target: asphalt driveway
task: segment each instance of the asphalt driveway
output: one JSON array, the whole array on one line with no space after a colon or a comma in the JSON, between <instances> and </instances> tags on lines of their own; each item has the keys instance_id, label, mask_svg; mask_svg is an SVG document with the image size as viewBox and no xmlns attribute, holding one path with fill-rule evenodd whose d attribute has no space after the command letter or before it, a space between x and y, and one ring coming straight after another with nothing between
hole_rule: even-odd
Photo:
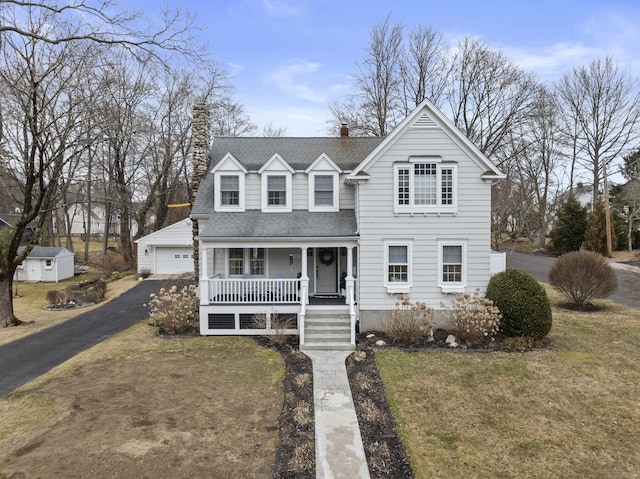
<instances>
[{"instance_id":1,"label":"asphalt driveway","mask_svg":"<svg viewBox=\"0 0 640 479\"><path fill-rule=\"evenodd\" d=\"M607 298L612 301L619 304L635 308L640 310L640 270L621 264L613 263L612 265L617 275L618 281L618 287L616 291ZM549 279L548 275L552 266L555 261L555 257L535 254L531 254L516 252L507 252L507 267L523 269L531 274L539 281L548 283Z\"/></svg>"},{"instance_id":2,"label":"asphalt driveway","mask_svg":"<svg viewBox=\"0 0 640 479\"><path fill-rule=\"evenodd\" d=\"M29 381L39 376L81 352L128 328L148 316L148 308L142 306L148 302L150 293L158 291L163 283L156 280L147 279L101 307L82 314L71 320L0 347L0 363L3 367L0 377L0 398Z\"/></svg>"}]
</instances>

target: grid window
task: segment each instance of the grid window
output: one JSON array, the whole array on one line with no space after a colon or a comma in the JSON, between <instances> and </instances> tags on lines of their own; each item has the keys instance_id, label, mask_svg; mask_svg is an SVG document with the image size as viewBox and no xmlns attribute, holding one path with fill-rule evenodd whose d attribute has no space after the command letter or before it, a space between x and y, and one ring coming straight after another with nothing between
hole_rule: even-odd
<instances>
[{"instance_id":1,"label":"grid window","mask_svg":"<svg viewBox=\"0 0 640 479\"><path fill-rule=\"evenodd\" d=\"M220 178L221 205L226 206L238 206L240 197L239 186L239 177L235 175L232 176L228 175L222 175Z\"/></svg>"},{"instance_id":2,"label":"grid window","mask_svg":"<svg viewBox=\"0 0 640 479\"><path fill-rule=\"evenodd\" d=\"M250 274L253 276L265 276L265 248L254 248L250 250Z\"/></svg>"},{"instance_id":3,"label":"grid window","mask_svg":"<svg viewBox=\"0 0 640 479\"><path fill-rule=\"evenodd\" d=\"M269 206L286 206L286 176L269 176L267 179L267 192L268 198L267 198Z\"/></svg>"},{"instance_id":4,"label":"grid window","mask_svg":"<svg viewBox=\"0 0 640 479\"><path fill-rule=\"evenodd\" d=\"M388 282L408 282L408 247L405 245L388 245Z\"/></svg>"},{"instance_id":5,"label":"grid window","mask_svg":"<svg viewBox=\"0 0 640 479\"><path fill-rule=\"evenodd\" d=\"M453 168L443 168L441 171L441 205L453 205Z\"/></svg>"},{"instance_id":6,"label":"grid window","mask_svg":"<svg viewBox=\"0 0 640 479\"><path fill-rule=\"evenodd\" d=\"M315 206L333 206L334 199L333 184L333 176L329 175L316 175L314 178L314 190Z\"/></svg>"},{"instance_id":7,"label":"grid window","mask_svg":"<svg viewBox=\"0 0 640 479\"><path fill-rule=\"evenodd\" d=\"M229 275L235 276L239 276L243 275L244 271L244 250L241 248L230 248L229 251Z\"/></svg>"},{"instance_id":8,"label":"grid window","mask_svg":"<svg viewBox=\"0 0 640 479\"><path fill-rule=\"evenodd\" d=\"M418 163L414 165L414 205L436 205L436 199L437 167L435 163Z\"/></svg>"},{"instance_id":9,"label":"grid window","mask_svg":"<svg viewBox=\"0 0 640 479\"><path fill-rule=\"evenodd\" d=\"M444 245L442 253L442 279L443 283L458 283L462 282L462 245Z\"/></svg>"},{"instance_id":10,"label":"grid window","mask_svg":"<svg viewBox=\"0 0 640 479\"><path fill-rule=\"evenodd\" d=\"M402 168L398 170L398 205L410 205L410 170L407 168Z\"/></svg>"}]
</instances>

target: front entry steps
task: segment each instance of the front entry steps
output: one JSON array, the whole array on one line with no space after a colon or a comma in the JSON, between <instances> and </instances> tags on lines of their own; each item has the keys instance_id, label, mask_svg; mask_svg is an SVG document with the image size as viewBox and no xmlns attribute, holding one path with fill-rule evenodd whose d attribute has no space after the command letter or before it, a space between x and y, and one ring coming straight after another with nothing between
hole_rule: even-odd
<instances>
[{"instance_id":1,"label":"front entry steps","mask_svg":"<svg viewBox=\"0 0 640 479\"><path fill-rule=\"evenodd\" d=\"M350 318L348 307L341 307L339 308L308 309L306 313L304 324L305 330L305 344L301 346L301 350L311 350L330 351L335 350L352 351L356 348L351 343Z\"/></svg>"}]
</instances>

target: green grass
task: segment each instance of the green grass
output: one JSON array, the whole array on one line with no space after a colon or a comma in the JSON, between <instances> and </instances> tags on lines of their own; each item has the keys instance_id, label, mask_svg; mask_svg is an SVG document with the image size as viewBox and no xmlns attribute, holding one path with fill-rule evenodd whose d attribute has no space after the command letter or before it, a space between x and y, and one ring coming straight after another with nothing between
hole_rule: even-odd
<instances>
[{"instance_id":1,"label":"green grass","mask_svg":"<svg viewBox=\"0 0 640 479\"><path fill-rule=\"evenodd\" d=\"M609 305L606 310L596 313L575 313L554 308L554 323L550 336L552 344L546 349L525 353L464 354L444 352L408 353L388 350L376 354L394 415L417 478L572 478L639 477L640 462L640 311Z\"/></svg>"}]
</instances>

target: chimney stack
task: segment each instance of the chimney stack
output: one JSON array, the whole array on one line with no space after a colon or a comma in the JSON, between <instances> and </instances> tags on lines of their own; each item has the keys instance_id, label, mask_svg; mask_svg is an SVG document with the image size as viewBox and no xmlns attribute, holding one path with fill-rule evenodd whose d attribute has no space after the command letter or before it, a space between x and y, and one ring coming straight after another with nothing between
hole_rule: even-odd
<instances>
[{"instance_id":1,"label":"chimney stack","mask_svg":"<svg viewBox=\"0 0 640 479\"><path fill-rule=\"evenodd\" d=\"M193 169L191 181L191 196L190 201L193 205L201 180L206 176L209 165L209 158L211 146L209 111L205 102L199 102L194 105L192 111L193 116L192 125L191 156ZM199 278L200 263L199 256L199 242L195 239L199 234L199 227L198 220L192 218L192 231L194 251L193 254L195 278Z\"/></svg>"},{"instance_id":2,"label":"chimney stack","mask_svg":"<svg viewBox=\"0 0 640 479\"><path fill-rule=\"evenodd\" d=\"M340 137L348 137L349 135L349 130L346 122L344 122L341 124L340 133Z\"/></svg>"}]
</instances>

